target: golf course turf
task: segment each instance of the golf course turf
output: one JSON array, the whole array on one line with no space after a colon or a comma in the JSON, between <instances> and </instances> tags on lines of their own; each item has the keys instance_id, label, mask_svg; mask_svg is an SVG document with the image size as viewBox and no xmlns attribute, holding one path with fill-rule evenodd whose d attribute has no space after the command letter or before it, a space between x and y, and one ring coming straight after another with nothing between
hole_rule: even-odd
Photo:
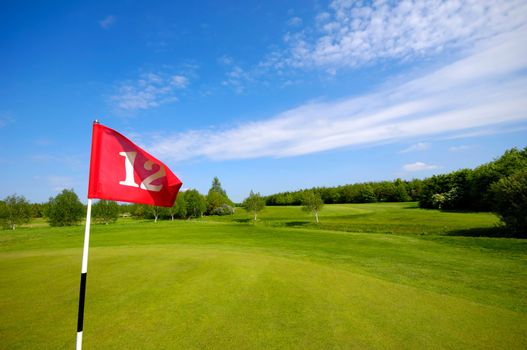
<instances>
[{"instance_id":1,"label":"golf course turf","mask_svg":"<svg viewBox=\"0 0 527 350\"><path fill-rule=\"evenodd\" d=\"M116 224L92 226L88 271L84 335L84 349L491 349L526 349L527 343L527 241L513 238L473 237L476 231L486 232L498 223L497 217L489 213L453 213L418 209L415 203L382 203L376 204L326 205L320 214L320 225L313 224L313 218L298 207L267 207L253 224L251 215L239 208L234 216L209 217L187 221L146 221L120 218ZM74 345L83 236L83 226L54 228L35 222L21 229L0 231L0 349L71 349Z\"/></svg>"}]
</instances>

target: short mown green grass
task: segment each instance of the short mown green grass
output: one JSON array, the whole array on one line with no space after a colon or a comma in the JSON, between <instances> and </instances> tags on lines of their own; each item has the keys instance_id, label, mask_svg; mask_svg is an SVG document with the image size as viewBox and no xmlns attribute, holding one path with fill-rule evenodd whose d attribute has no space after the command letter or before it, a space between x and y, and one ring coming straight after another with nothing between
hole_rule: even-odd
<instances>
[{"instance_id":1,"label":"short mown green grass","mask_svg":"<svg viewBox=\"0 0 527 350\"><path fill-rule=\"evenodd\" d=\"M205 218L200 220L151 222L126 219L111 225L93 225L92 230L87 289L84 345L86 349L388 349L525 349L527 345L527 242L519 239L454 236L449 233L490 228L497 224L497 217L486 213L448 213L417 209L414 204L326 205L322 212L320 225L312 224L312 218L297 207L266 208L255 225L241 208L234 216ZM65 228L29 227L0 233L0 349L65 349L74 347L83 234L83 226Z\"/></svg>"}]
</instances>

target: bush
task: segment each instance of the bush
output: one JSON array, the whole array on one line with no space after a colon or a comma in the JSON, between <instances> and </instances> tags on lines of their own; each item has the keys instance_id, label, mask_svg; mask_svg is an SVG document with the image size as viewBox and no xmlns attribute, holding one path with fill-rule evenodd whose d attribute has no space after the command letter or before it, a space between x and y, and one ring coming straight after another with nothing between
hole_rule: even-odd
<instances>
[{"instance_id":1,"label":"bush","mask_svg":"<svg viewBox=\"0 0 527 350\"><path fill-rule=\"evenodd\" d=\"M233 208L234 204L228 197L226 191L222 187L220 182L218 178L214 177L212 184L205 199L206 199L206 213L209 215L228 215L234 212Z\"/></svg>"},{"instance_id":2,"label":"bush","mask_svg":"<svg viewBox=\"0 0 527 350\"><path fill-rule=\"evenodd\" d=\"M119 207L117 203L113 201L101 200L93 205L92 210L92 214L96 221L101 223L108 224L117 220L119 212Z\"/></svg>"},{"instance_id":3,"label":"bush","mask_svg":"<svg viewBox=\"0 0 527 350\"><path fill-rule=\"evenodd\" d=\"M85 208L73 190L74 189L68 190L65 189L55 197L50 199L46 215L48 217L48 221L51 226L70 226L80 222L85 212Z\"/></svg>"},{"instance_id":4,"label":"bush","mask_svg":"<svg viewBox=\"0 0 527 350\"><path fill-rule=\"evenodd\" d=\"M228 215L234 212L229 212L228 208L232 208L232 202L224 195L218 192L213 191L209 191L208 195L206 197L206 213L210 215Z\"/></svg>"},{"instance_id":5,"label":"bush","mask_svg":"<svg viewBox=\"0 0 527 350\"><path fill-rule=\"evenodd\" d=\"M219 216L225 215L229 215L234 214L234 207L231 206L227 204L223 204L220 206L215 208L211 213L213 215L221 215Z\"/></svg>"},{"instance_id":6,"label":"bush","mask_svg":"<svg viewBox=\"0 0 527 350\"><path fill-rule=\"evenodd\" d=\"M201 217L206 210L207 207L205 198L196 190L187 190L185 193L185 198L187 213L187 217L192 218L196 218Z\"/></svg>"},{"instance_id":7,"label":"bush","mask_svg":"<svg viewBox=\"0 0 527 350\"><path fill-rule=\"evenodd\" d=\"M178 195L176 200L171 208L167 208L167 213L170 217L172 221L175 218L184 219L187 215L187 207L184 195L184 192L180 192Z\"/></svg>"},{"instance_id":8,"label":"bush","mask_svg":"<svg viewBox=\"0 0 527 350\"><path fill-rule=\"evenodd\" d=\"M11 196L6 197L3 201L0 202L0 223L3 227L13 229L18 225L29 222L32 212L31 207L28 201L22 196L17 196L16 194Z\"/></svg>"},{"instance_id":9,"label":"bush","mask_svg":"<svg viewBox=\"0 0 527 350\"><path fill-rule=\"evenodd\" d=\"M524 169L510 176L501 179L490 187L493 197L494 210L500 217L506 227L514 233L523 235L527 234L527 170Z\"/></svg>"}]
</instances>

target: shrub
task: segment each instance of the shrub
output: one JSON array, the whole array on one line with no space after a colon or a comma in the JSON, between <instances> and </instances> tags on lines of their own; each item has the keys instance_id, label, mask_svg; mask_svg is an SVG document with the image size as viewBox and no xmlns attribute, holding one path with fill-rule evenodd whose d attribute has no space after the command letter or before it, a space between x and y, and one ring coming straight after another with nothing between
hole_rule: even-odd
<instances>
[{"instance_id":1,"label":"shrub","mask_svg":"<svg viewBox=\"0 0 527 350\"><path fill-rule=\"evenodd\" d=\"M213 215L229 215L234 214L234 207L231 206L227 204L223 204L220 206L215 208L211 213Z\"/></svg>"},{"instance_id":2,"label":"shrub","mask_svg":"<svg viewBox=\"0 0 527 350\"><path fill-rule=\"evenodd\" d=\"M104 200L100 200L92 206L92 214L96 221L101 223L108 224L117 220L119 212L119 207L117 203L113 201Z\"/></svg>"},{"instance_id":3,"label":"shrub","mask_svg":"<svg viewBox=\"0 0 527 350\"><path fill-rule=\"evenodd\" d=\"M16 227L18 225L29 222L32 212L31 207L28 201L22 196L17 196L16 194L11 196L6 197L3 201L0 202L0 224L4 227L9 228L14 230Z\"/></svg>"},{"instance_id":4,"label":"shrub","mask_svg":"<svg viewBox=\"0 0 527 350\"><path fill-rule=\"evenodd\" d=\"M65 189L55 197L50 199L46 215L51 226L68 226L76 224L81 221L85 210L84 206L80 201L78 197L72 189L70 190Z\"/></svg>"},{"instance_id":5,"label":"shrub","mask_svg":"<svg viewBox=\"0 0 527 350\"><path fill-rule=\"evenodd\" d=\"M494 200L493 202L494 210L500 217L506 227L516 234L527 234L527 170L524 169L510 176L501 179L490 187Z\"/></svg>"}]
</instances>

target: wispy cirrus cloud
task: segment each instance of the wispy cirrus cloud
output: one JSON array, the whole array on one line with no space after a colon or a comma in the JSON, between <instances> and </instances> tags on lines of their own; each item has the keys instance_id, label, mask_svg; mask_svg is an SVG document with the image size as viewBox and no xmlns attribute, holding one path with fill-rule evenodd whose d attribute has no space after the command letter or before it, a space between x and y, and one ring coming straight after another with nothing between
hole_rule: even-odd
<instances>
[{"instance_id":1,"label":"wispy cirrus cloud","mask_svg":"<svg viewBox=\"0 0 527 350\"><path fill-rule=\"evenodd\" d=\"M475 148L475 146L473 145L462 145L458 146L453 146L448 148L448 151L451 152L461 152L469 150Z\"/></svg>"},{"instance_id":2,"label":"wispy cirrus cloud","mask_svg":"<svg viewBox=\"0 0 527 350\"><path fill-rule=\"evenodd\" d=\"M326 11L320 12L316 18L316 29L287 33L286 40L288 48L276 57L275 62L295 67L319 67L331 70L347 67L354 67L380 60L393 59L399 60L436 54L448 48L465 48L480 40L511 31L524 24L527 16L527 3L522 0L498 1L491 0L459 1L422 0L414 1L380 1L366 2L342 0L333 0Z\"/></svg>"},{"instance_id":3,"label":"wispy cirrus cloud","mask_svg":"<svg viewBox=\"0 0 527 350\"><path fill-rule=\"evenodd\" d=\"M100 27L104 29L109 29L115 23L116 19L116 17L112 15L109 15L99 22Z\"/></svg>"},{"instance_id":4,"label":"wispy cirrus cloud","mask_svg":"<svg viewBox=\"0 0 527 350\"><path fill-rule=\"evenodd\" d=\"M428 150L430 148L430 144L421 142L414 144L398 152L401 153L401 154L413 152L422 151Z\"/></svg>"},{"instance_id":5,"label":"wispy cirrus cloud","mask_svg":"<svg viewBox=\"0 0 527 350\"><path fill-rule=\"evenodd\" d=\"M470 51L475 45L492 37L513 31L525 24L527 16L527 2L520 0L501 1L483 0L461 2L453 0L386 1L382 0L369 2L342 0L333 0L326 9L319 12L313 21L305 21L298 17L290 17L285 24L289 29L283 37L282 47L271 50L255 65L234 64L226 73L226 77L222 83L238 93L244 92L253 85L272 80L281 81L283 86L289 85L305 72L312 71L325 72L333 77L341 69L355 69L389 61L407 61L436 56L444 52L459 52ZM303 24L314 22L312 26ZM235 60L229 56L231 64Z\"/></svg>"},{"instance_id":6,"label":"wispy cirrus cloud","mask_svg":"<svg viewBox=\"0 0 527 350\"><path fill-rule=\"evenodd\" d=\"M433 164L429 164L422 162L414 162L416 163L411 163L403 165L403 170L409 172L413 172L431 170L437 169L440 167L438 166Z\"/></svg>"},{"instance_id":7,"label":"wispy cirrus cloud","mask_svg":"<svg viewBox=\"0 0 527 350\"><path fill-rule=\"evenodd\" d=\"M138 80L130 80L120 83L115 94L110 98L117 109L128 111L145 110L157 107L164 104L178 101L177 92L187 88L190 79L185 75L181 74L174 74L154 73L150 72L141 74Z\"/></svg>"},{"instance_id":8,"label":"wispy cirrus cloud","mask_svg":"<svg viewBox=\"0 0 527 350\"><path fill-rule=\"evenodd\" d=\"M351 97L335 101L311 102L275 115L266 120L255 121L221 130L195 130L184 133L164 134L154 139L148 147L158 154L177 160L203 157L216 160L264 157L289 157L353 146L359 146L435 136L445 137L454 134L471 133L490 128L498 130L498 126L508 126L527 121L527 47L521 44L527 36L527 27L521 27L513 32L498 36L474 49L468 56L442 68L419 77L385 87L367 95Z\"/></svg>"},{"instance_id":9,"label":"wispy cirrus cloud","mask_svg":"<svg viewBox=\"0 0 527 350\"><path fill-rule=\"evenodd\" d=\"M240 94L246 91L247 84L254 81L254 73L246 70L240 66L229 63L231 66L226 74L226 78L222 81L222 85L228 87L232 88L236 93Z\"/></svg>"},{"instance_id":10,"label":"wispy cirrus cloud","mask_svg":"<svg viewBox=\"0 0 527 350\"><path fill-rule=\"evenodd\" d=\"M300 17L298 17L294 16L296 17L291 17L287 22L288 25L292 27L296 27L302 25L303 21Z\"/></svg>"}]
</instances>

